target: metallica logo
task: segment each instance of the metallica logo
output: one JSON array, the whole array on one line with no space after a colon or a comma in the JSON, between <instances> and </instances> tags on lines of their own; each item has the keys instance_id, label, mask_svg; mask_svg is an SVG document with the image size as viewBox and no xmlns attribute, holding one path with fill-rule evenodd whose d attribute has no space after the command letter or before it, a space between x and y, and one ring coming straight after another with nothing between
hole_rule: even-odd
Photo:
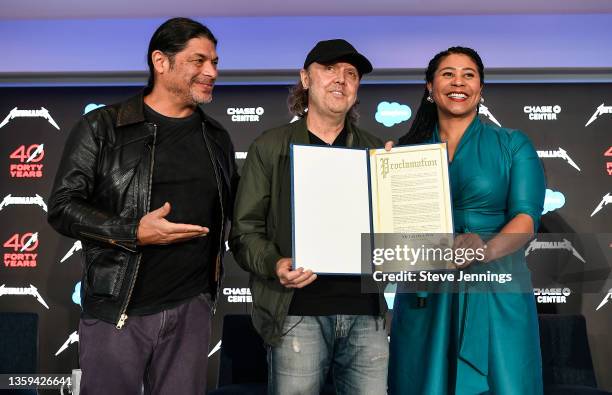
<instances>
[{"instance_id":1,"label":"metallica logo","mask_svg":"<svg viewBox=\"0 0 612 395\"><path fill-rule=\"evenodd\" d=\"M501 125L492 114L488 108L482 104L480 104L479 107L479 114L484 116L486 117L492 122L498 126L501 127Z\"/></svg>"},{"instance_id":2,"label":"metallica logo","mask_svg":"<svg viewBox=\"0 0 612 395\"><path fill-rule=\"evenodd\" d=\"M604 206L609 204L612 203L612 196L610 193L606 193L608 194L604 195L601 201L597 207L594 210L591 215L592 218L596 213L597 213L602 210L602 209Z\"/></svg>"},{"instance_id":3,"label":"metallica logo","mask_svg":"<svg viewBox=\"0 0 612 395\"><path fill-rule=\"evenodd\" d=\"M535 238L529 245L525 251L525 256L528 256L531 251L545 249L543 250L560 249L566 250L572 252L573 256L585 263L584 259L576 250L571 243L571 242L564 238L563 241L557 242L544 242L538 241Z\"/></svg>"},{"instance_id":4,"label":"metallica logo","mask_svg":"<svg viewBox=\"0 0 612 395\"><path fill-rule=\"evenodd\" d=\"M41 207L47 213L47 206L42 197L37 194L33 197L19 197L10 195L5 196L0 205L0 211L6 207L10 205L37 205Z\"/></svg>"},{"instance_id":5,"label":"metallica logo","mask_svg":"<svg viewBox=\"0 0 612 395\"><path fill-rule=\"evenodd\" d=\"M79 336L76 330L74 332L70 334L68 338L58 350L55 354L55 356L57 356L61 353L63 352L72 344L79 341Z\"/></svg>"},{"instance_id":6,"label":"metallica logo","mask_svg":"<svg viewBox=\"0 0 612 395\"><path fill-rule=\"evenodd\" d=\"M596 309L596 311L603 307L606 304L612 300L612 289L610 289L608 293L603 299Z\"/></svg>"},{"instance_id":7,"label":"metallica logo","mask_svg":"<svg viewBox=\"0 0 612 395\"><path fill-rule=\"evenodd\" d=\"M403 158L401 162L389 162L389 158L381 158L380 162L381 170L381 175L385 178L390 171L401 169L416 168L433 166L437 166L437 160L428 160L422 157L420 161L405 161Z\"/></svg>"},{"instance_id":8,"label":"metallica logo","mask_svg":"<svg viewBox=\"0 0 612 395\"><path fill-rule=\"evenodd\" d=\"M213 348L209 353L208 356L209 358L215 353L220 350L222 342L220 339L219 342Z\"/></svg>"},{"instance_id":9,"label":"metallica logo","mask_svg":"<svg viewBox=\"0 0 612 395\"><path fill-rule=\"evenodd\" d=\"M563 159L570 165L576 169L576 170L581 171L577 164L571 159L567 153L562 147L557 150L536 151L540 158L558 158Z\"/></svg>"},{"instance_id":10,"label":"metallica logo","mask_svg":"<svg viewBox=\"0 0 612 395\"><path fill-rule=\"evenodd\" d=\"M36 287L31 284L29 288L11 287L5 287L4 283L0 288L0 296L9 295L25 296L26 295L32 296L36 298L38 302L42 304L45 308L50 309L46 303L39 293Z\"/></svg>"},{"instance_id":11,"label":"metallica logo","mask_svg":"<svg viewBox=\"0 0 612 395\"><path fill-rule=\"evenodd\" d=\"M60 263L62 263L68 259L76 252L82 249L82 244L80 240L77 240L69 250L64 256L61 260Z\"/></svg>"},{"instance_id":12,"label":"metallica logo","mask_svg":"<svg viewBox=\"0 0 612 395\"><path fill-rule=\"evenodd\" d=\"M597 119L600 115L605 114L612 114L612 106L604 106L603 102L596 110L595 112L588 121L585 125L586 128L588 126Z\"/></svg>"},{"instance_id":13,"label":"metallica logo","mask_svg":"<svg viewBox=\"0 0 612 395\"><path fill-rule=\"evenodd\" d=\"M61 130L57 124L51 116L46 108L42 107L38 110L20 110L15 106L0 124L0 128L4 127L9 121L15 118L22 117L38 117L46 119L48 122L58 130Z\"/></svg>"}]
</instances>

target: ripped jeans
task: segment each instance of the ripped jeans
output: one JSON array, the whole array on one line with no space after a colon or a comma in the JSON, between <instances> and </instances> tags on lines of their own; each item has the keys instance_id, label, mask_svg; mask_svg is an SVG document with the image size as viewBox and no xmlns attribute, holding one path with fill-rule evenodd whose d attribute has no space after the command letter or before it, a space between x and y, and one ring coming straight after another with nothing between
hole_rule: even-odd
<instances>
[{"instance_id":1,"label":"ripped jeans","mask_svg":"<svg viewBox=\"0 0 612 395\"><path fill-rule=\"evenodd\" d=\"M382 318L375 316L345 315L334 315L330 316L287 316L284 325L284 334L279 345L268 349L268 395L319 395L324 385L330 368L331 368L337 395L352 394L383 395L387 393L388 341Z\"/></svg>"}]
</instances>

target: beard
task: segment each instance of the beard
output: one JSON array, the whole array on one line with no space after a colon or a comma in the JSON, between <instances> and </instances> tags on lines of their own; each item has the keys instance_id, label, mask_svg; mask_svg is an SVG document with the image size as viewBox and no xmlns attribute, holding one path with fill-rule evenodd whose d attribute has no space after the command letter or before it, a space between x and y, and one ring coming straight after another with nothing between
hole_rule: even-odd
<instances>
[{"instance_id":1,"label":"beard","mask_svg":"<svg viewBox=\"0 0 612 395\"><path fill-rule=\"evenodd\" d=\"M185 102L193 105L206 104L212 102L212 89L210 93L202 93L197 91L195 84L198 82L196 78L193 78L189 83L187 88L181 84L181 85L174 83L169 85L167 89L173 94L181 99Z\"/></svg>"}]
</instances>

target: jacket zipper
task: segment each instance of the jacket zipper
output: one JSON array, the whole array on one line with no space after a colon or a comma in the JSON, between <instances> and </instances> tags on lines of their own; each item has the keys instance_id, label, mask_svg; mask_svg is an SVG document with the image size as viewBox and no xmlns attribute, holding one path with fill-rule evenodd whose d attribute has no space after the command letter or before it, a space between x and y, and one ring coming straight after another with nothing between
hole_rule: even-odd
<instances>
[{"instance_id":1,"label":"jacket zipper","mask_svg":"<svg viewBox=\"0 0 612 395\"><path fill-rule=\"evenodd\" d=\"M133 240L131 239L126 239L110 238L91 233L81 231L80 234L89 238L100 240L108 243L114 245L116 245L125 249L132 252L136 252L136 250L134 250L120 243L121 242L123 241L130 242Z\"/></svg>"},{"instance_id":2,"label":"jacket zipper","mask_svg":"<svg viewBox=\"0 0 612 395\"><path fill-rule=\"evenodd\" d=\"M212 304L212 314L215 314L220 291L221 277L221 265L220 258L222 251L221 249L224 248L223 237L224 239L224 226L225 220L221 184L216 163L215 158L209 144L209 142L206 136L206 127L204 122L202 122L202 130L203 136L213 167L217 183L217 187L220 207L221 209L221 226L219 238L219 249L215 263L215 282L217 283L216 296Z\"/></svg>"},{"instance_id":3,"label":"jacket zipper","mask_svg":"<svg viewBox=\"0 0 612 395\"><path fill-rule=\"evenodd\" d=\"M115 327L119 330L123 328L128 317L126 313L127 308L135 285L139 267L141 260L142 254L139 254L137 258L135 269L130 286L127 297L120 311L119 318ZM151 145L151 158L149 178L149 182L147 199L146 206L144 212L145 214L149 212L150 206L153 172L155 152L156 137L157 129L157 125L153 123L154 130L153 137L153 141Z\"/></svg>"}]
</instances>

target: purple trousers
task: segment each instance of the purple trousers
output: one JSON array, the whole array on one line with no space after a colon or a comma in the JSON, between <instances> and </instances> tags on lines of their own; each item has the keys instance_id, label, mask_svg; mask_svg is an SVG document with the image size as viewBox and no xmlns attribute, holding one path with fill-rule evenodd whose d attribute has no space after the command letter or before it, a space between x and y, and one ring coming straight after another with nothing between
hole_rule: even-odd
<instances>
[{"instance_id":1,"label":"purple trousers","mask_svg":"<svg viewBox=\"0 0 612 395\"><path fill-rule=\"evenodd\" d=\"M211 307L209 295L201 294L174 308L155 314L143 316L130 316L121 330L116 329L115 325L96 319L81 319L79 325L79 359L82 372L80 395L132 395L141 394L144 387L144 394L206 394L208 351L211 327Z\"/></svg>"}]
</instances>

